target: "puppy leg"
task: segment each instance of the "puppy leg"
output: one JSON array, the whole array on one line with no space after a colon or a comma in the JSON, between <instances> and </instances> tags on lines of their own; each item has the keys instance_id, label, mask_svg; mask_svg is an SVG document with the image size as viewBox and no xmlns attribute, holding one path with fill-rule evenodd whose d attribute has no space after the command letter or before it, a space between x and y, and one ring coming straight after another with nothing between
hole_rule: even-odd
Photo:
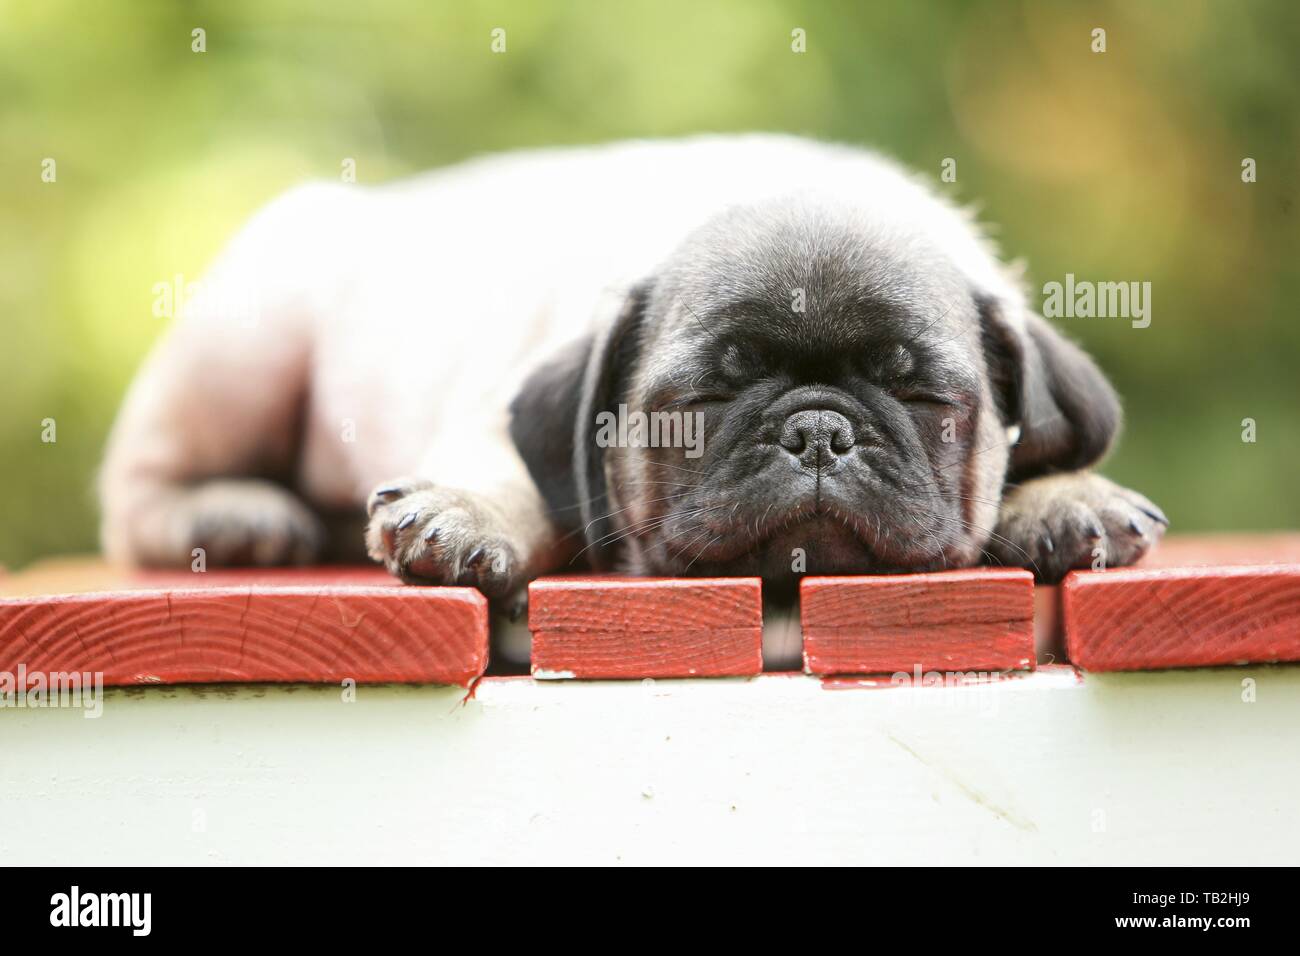
<instances>
[{"instance_id":1,"label":"puppy leg","mask_svg":"<svg viewBox=\"0 0 1300 956\"><path fill-rule=\"evenodd\" d=\"M304 408L316 300L329 301L328 277L340 273L328 257L339 219L339 193L329 187L310 186L288 193L257 215L221 255L204 281L204 291L187 304L138 374L115 423L100 476L104 551L118 561L174 567L191 565L193 548L204 547L208 565L301 563L315 558L324 537L319 521L293 494L258 476L293 476L299 422ZM230 305L242 303L250 308L237 312Z\"/></svg>"},{"instance_id":2,"label":"puppy leg","mask_svg":"<svg viewBox=\"0 0 1300 956\"><path fill-rule=\"evenodd\" d=\"M1010 490L1003 498L996 534L985 547L1003 565L1028 567L1043 582L1058 582L1070 569L1125 566L1136 562L1163 534L1169 522L1161 510L1144 496L1088 471L1040 477Z\"/></svg>"},{"instance_id":3,"label":"puppy leg","mask_svg":"<svg viewBox=\"0 0 1300 956\"><path fill-rule=\"evenodd\" d=\"M426 473L438 474L440 480L412 476L382 483L371 494L366 507L370 518L365 538L369 554L406 583L476 586L491 598L519 598L529 579L563 563L566 549L527 470L505 435L486 432L464 442L448 442L426 459ZM466 449L478 447L478 454L467 456ZM470 459L471 468L453 464Z\"/></svg>"},{"instance_id":4,"label":"puppy leg","mask_svg":"<svg viewBox=\"0 0 1300 956\"><path fill-rule=\"evenodd\" d=\"M173 331L142 369L115 424L100 479L103 514L102 539L106 553L115 560L152 566L181 567L191 565L193 548L204 548L208 565L305 563L318 555L325 535L318 519L291 492L258 476L292 474L294 431L305 373L296 338L269 341L255 329L208 334L195 326Z\"/></svg>"}]
</instances>

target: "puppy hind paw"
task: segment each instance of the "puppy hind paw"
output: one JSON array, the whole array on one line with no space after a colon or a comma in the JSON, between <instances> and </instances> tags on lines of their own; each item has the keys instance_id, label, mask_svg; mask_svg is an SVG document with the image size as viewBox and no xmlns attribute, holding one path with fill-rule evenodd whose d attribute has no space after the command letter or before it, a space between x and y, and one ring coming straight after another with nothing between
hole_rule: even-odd
<instances>
[{"instance_id":1,"label":"puppy hind paw","mask_svg":"<svg viewBox=\"0 0 1300 956\"><path fill-rule=\"evenodd\" d=\"M319 558L325 543L324 528L317 516L290 492L269 482L250 480L211 481L186 493L172 514L174 564L188 564L200 550L207 566L273 566L310 564Z\"/></svg>"},{"instance_id":2,"label":"puppy hind paw","mask_svg":"<svg viewBox=\"0 0 1300 956\"><path fill-rule=\"evenodd\" d=\"M1006 495L996 531L986 548L1001 564L1029 568L1041 582L1055 583L1071 570L1128 566L1138 561L1163 535L1169 521L1160 509L1145 497L1095 474L1085 473L1049 477L1031 481Z\"/></svg>"}]
</instances>

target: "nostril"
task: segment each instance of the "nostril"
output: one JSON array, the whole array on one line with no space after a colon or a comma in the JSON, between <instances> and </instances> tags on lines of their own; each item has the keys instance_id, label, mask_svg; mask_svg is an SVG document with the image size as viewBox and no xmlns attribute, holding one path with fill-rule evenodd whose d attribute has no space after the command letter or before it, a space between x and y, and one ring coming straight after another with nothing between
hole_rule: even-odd
<instances>
[{"instance_id":1,"label":"nostril","mask_svg":"<svg viewBox=\"0 0 1300 956\"><path fill-rule=\"evenodd\" d=\"M806 410L797 412L789 416L783 426L779 440L782 447L797 457L806 451L810 442L815 442L819 426L817 412Z\"/></svg>"},{"instance_id":2,"label":"nostril","mask_svg":"<svg viewBox=\"0 0 1300 956\"><path fill-rule=\"evenodd\" d=\"M807 435L804 429L796 425L792 426L791 421L787 422L781 433L779 441L782 447L792 454L797 455L801 454L807 449Z\"/></svg>"},{"instance_id":3,"label":"nostril","mask_svg":"<svg viewBox=\"0 0 1300 956\"><path fill-rule=\"evenodd\" d=\"M845 420L841 427L835 427L831 437L830 447L836 454L843 454L852 449L855 443L855 436L850 424Z\"/></svg>"}]
</instances>

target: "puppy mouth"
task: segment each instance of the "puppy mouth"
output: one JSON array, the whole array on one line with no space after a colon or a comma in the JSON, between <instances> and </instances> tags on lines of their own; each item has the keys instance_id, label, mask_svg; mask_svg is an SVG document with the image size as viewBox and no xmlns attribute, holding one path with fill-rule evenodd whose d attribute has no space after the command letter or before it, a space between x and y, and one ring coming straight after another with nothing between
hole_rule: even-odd
<instances>
[{"instance_id":1,"label":"puppy mouth","mask_svg":"<svg viewBox=\"0 0 1300 956\"><path fill-rule=\"evenodd\" d=\"M756 574L766 578L789 577L792 572L832 574L924 570L946 566L939 548L922 548L916 537L901 530L896 521L883 521L876 516L881 509L848 508L841 503L818 496L783 509L772 508L759 520L732 521L716 519L696 533L682 535L682 541L666 541L665 550L674 574Z\"/></svg>"}]
</instances>

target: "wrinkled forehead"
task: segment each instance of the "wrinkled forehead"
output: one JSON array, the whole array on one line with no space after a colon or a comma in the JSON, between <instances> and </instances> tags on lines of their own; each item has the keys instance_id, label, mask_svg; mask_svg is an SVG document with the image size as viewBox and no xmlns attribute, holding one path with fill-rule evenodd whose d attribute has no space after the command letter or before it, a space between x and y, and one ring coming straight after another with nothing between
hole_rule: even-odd
<instances>
[{"instance_id":1,"label":"wrinkled forehead","mask_svg":"<svg viewBox=\"0 0 1300 956\"><path fill-rule=\"evenodd\" d=\"M941 334L950 324L944 310L966 312L955 304L970 297L967 285L950 259L926 235L883 228L867 211L803 197L727 211L691 235L664 270L656 289L659 301L653 303L663 323L676 334L767 336L775 345L855 348L935 331Z\"/></svg>"},{"instance_id":2,"label":"wrinkled forehead","mask_svg":"<svg viewBox=\"0 0 1300 956\"><path fill-rule=\"evenodd\" d=\"M778 249L765 259L729 260L718 256L677 271L652 297L651 310L657 320L649 331L649 342L669 364L680 365L716 362L737 351L756 354L767 362L794 364L824 362L843 355L872 356L895 373L906 374L917 364L955 359L971 349L978 338L978 317L973 296L951 270L900 260L898 256L830 255L799 257Z\"/></svg>"}]
</instances>

